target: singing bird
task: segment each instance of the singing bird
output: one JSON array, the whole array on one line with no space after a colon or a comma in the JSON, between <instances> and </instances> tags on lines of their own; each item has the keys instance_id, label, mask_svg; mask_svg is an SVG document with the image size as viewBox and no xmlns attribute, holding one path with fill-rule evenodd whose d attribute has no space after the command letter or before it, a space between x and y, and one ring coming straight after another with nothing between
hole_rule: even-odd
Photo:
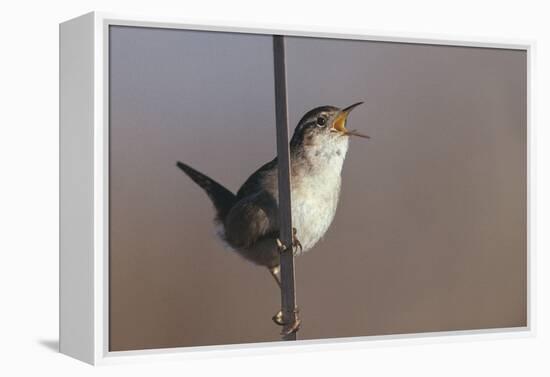
<instances>
[{"instance_id":1,"label":"singing bird","mask_svg":"<svg viewBox=\"0 0 550 377\"><path fill-rule=\"evenodd\" d=\"M341 184L341 172L348 148L350 136L369 137L354 130L347 130L346 125L351 110L364 102L359 102L343 109L332 106L323 106L312 109L301 118L290 141L291 189L291 207L293 230L293 250L295 257L309 250L321 239L329 227L335 215ZM280 253L283 246L279 240L278 209L278 166L277 157L262 166L249 177L235 194L213 179L185 164L178 161L177 166L205 191L216 209L215 223L219 230L219 237L233 250L249 261L268 268L280 288ZM284 325L281 310L272 319L279 325ZM288 327L290 332L298 330L300 320L296 319L295 323Z\"/></svg>"}]
</instances>

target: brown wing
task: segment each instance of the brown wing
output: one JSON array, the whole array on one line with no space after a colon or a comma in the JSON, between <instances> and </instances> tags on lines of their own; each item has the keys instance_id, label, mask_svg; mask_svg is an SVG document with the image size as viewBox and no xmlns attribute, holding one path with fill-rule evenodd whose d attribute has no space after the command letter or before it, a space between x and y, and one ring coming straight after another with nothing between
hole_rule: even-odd
<instances>
[{"instance_id":1,"label":"brown wing","mask_svg":"<svg viewBox=\"0 0 550 377\"><path fill-rule=\"evenodd\" d=\"M236 195L238 200L263 191L271 191L276 186L277 164L277 158L274 159L258 168L243 184L239 189Z\"/></svg>"},{"instance_id":2,"label":"brown wing","mask_svg":"<svg viewBox=\"0 0 550 377\"><path fill-rule=\"evenodd\" d=\"M258 193L246 196L237 202L231 209L227 215L224 222L225 237L227 242L233 247L239 249L245 249L250 248L261 239L267 236L278 234L277 203L274 197L266 191L260 191Z\"/></svg>"}]
</instances>

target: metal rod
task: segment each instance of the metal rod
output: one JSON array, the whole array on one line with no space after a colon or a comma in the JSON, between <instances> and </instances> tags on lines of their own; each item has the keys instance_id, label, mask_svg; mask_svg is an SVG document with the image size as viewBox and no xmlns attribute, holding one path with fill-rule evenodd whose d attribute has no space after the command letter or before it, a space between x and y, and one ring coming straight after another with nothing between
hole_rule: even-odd
<instances>
[{"instance_id":1,"label":"metal rod","mask_svg":"<svg viewBox=\"0 0 550 377\"><path fill-rule=\"evenodd\" d=\"M275 102L277 145L278 169L279 211L279 237L282 243L287 246L287 250L282 253L280 259L281 283L281 308L285 325L283 331L287 330L294 323L296 316L296 307L294 261L292 244L293 238L292 229L291 206L290 156L289 149L288 113L287 108L286 75L285 44L284 36L279 35L273 35L273 41L275 92ZM296 332L283 336L282 340L296 340Z\"/></svg>"}]
</instances>

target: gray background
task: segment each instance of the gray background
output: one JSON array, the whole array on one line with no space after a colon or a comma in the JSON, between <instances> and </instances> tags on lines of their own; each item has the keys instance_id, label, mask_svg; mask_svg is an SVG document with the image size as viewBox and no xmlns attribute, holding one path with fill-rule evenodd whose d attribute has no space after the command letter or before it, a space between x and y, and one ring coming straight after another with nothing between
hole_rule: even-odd
<instances>
[{"instance_id":1,"label":"gray background","mask_svg":"<svg viewBox=\"0 0 550 377\"><path fill-rule=\"evenodd\" d=\"M297 297L304 323L298 338L305 339L518 326L526 325L526 55L524 51L305 38L287 38L289 112L292 128L306 111L324 103L343 107L361 99L367 101L350 116L349 125L373 136L371 140L353 139L344 168L342 194L335 220L324 239L312 251L297 260ZM279 292L266 270L247 263L217 242L211 221L214 214L207 196L174 165L176 160L184 161L235 191L252 171L275 156L275 135L271 36L124 27L111 27L110 38L110 349L118 350L270 341L279 339L278 328L269 320L280 304Z\"/></svg>"}]
</instances>

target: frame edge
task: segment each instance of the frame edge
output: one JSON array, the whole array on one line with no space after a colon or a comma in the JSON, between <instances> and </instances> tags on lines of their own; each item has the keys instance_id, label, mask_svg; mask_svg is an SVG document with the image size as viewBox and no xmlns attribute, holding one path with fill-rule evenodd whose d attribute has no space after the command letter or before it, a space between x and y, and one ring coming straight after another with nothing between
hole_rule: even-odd
<instances>
[{"instance_id":1,"label":"frame edge","mask_svg":"<svg viewBox=\"0 0 550 377\"><path fill-rule=\"evenodd\" d=\"M93 346L94 342L94 266L92 262L94 257L93 208L94 130L94 13L89 13L65 22L59 25L59 193L59 295L59 349L61 353L91 364L95 361Z\"/></svg>"}]
</instances>

